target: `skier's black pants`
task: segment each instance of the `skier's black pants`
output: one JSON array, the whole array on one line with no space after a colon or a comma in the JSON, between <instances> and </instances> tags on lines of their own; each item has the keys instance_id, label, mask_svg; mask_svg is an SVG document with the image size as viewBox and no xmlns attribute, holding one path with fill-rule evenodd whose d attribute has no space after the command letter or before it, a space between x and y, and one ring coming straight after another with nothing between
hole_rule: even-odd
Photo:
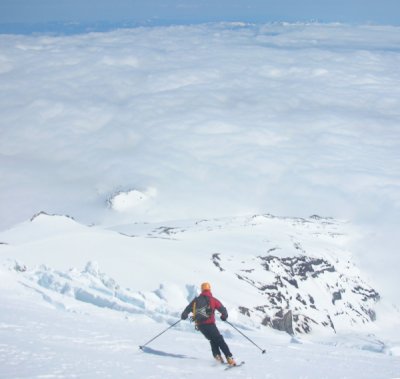
<instances>
[{"instance_id":1,"label":"skier's black pants","mask_svg":"<svg viewBox=\"0 0 400 379\"><path fill-rule=\"evenodd\" d=\"M226 357L231 357L232 355L227 344L215 324L202 324L198 325L198 329L210 342L212 353L214 357L221 354L221 349Z\"/></svg>"}]
</instances>

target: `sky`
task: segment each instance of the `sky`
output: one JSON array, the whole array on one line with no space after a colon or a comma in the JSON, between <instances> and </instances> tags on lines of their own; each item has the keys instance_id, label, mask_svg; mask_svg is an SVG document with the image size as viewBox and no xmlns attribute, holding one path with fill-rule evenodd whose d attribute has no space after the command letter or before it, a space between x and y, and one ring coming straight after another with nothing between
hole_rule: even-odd
<instances>
[{"instance_id":1,"label":"sky","mask_svg":"<svg viewBox=\"0 0 400 379\"><path fill-rule=\"evenodd\" d=\"M275 21L286 21L290 22L305 21L388 24L399 25L400 21L400 2L395 0L247 0L141 0L20 0L1 0L0 5L0 23L35 23L58 22L80 22L89 23L103 21L116 23L127 21L142 23L192 23L222 21L239 21L260 23Z\"/></svg>"}]
</instances>

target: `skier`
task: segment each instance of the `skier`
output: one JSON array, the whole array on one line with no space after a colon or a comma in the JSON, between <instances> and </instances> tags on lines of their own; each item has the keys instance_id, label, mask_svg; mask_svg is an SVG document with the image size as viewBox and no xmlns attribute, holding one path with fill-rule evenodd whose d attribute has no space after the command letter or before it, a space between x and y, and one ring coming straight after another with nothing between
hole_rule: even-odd
<instances>
[{"instance_id":1,"label":"skier","mask_svg":"<svg viewBox=\"0 0 400 379\"><path fill-rule=\"evenodd\" d=\"M221 320L226 321L228 317L228 314L226 309L221 302L212 296L210 283L201 283L201 294L190 302L182 313L181 318L183 320L187 320L189 313L192 313L192 319L196 322L196 327L210 342L212 353L215 359L220 363L224 363L224 359L221 355L221 349L225 356L227 363L231 366L236 366L236 362L233 358L228 346L219 331L215 323L215 309L221 313Z\"/></svg>"}]
</instances>

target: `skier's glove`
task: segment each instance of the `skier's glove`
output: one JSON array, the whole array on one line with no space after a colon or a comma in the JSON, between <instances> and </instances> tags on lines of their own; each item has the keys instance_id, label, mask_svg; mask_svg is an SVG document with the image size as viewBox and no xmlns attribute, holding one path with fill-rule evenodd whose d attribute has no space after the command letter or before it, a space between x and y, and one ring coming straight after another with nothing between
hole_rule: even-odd
<instances>
[{"instance_id":1,"label":"skier's glove","mask_svg":"<svg viewBox=\"0 0 400 379\"><path fill-rule=\"evenodd\" d=\"M188 315L184 313L181 314L181 319L184 320L186 320L188 317Z\"/></svg>"},{"instance_id":2,"label":"skier's glove","mask_svg":"<svg viewBox=\"0 0 400 379\"><path fill-rule=\"evenodd\" d=\"M226 321L228 317L227 315L221 315L220 318L222 321Z\"/></svg>"}]
</instances>

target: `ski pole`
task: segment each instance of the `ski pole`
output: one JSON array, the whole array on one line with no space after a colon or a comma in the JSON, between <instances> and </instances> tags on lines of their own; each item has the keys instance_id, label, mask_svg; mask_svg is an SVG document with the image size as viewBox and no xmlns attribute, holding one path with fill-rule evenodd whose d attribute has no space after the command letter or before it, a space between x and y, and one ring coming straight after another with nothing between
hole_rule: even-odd
<instances>
[{"instance_id":1,"label":"ski pole","mask_svg":"<svg viewBox=\"0 0 400 379\"><path fill-rule=\"evenodd\" d=\"M229 321L225 320L225 322L226 322L231 326L238 332L248 340L259 349L263 352L261 353L264 354L266 353L266 350L261 348L254 342L248 337L237 328L231 323Z\"/></svg>"},{"instance_id":2,"label":"ski pole","mask_svg":"<svg viewBox=\"0 0 400 379\"><path fill-rule=\"evenodd\" d=\"M171 325L166 329L164 330L160 333L147 342L147 343L138 347L141 349L142 349L150 343L170 329L176 325L182 320L180 318L178 321Z\"/></svg>"}]
</instances>

